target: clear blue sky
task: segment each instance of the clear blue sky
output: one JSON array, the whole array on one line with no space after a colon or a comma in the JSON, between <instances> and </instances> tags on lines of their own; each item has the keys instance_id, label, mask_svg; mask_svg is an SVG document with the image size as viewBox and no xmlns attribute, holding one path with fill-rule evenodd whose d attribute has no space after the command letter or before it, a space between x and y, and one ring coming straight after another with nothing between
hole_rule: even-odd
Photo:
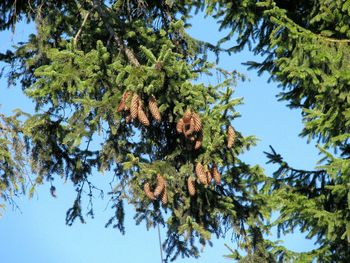
<instances>
[{"instance_id":1,"label":"clear blue sky","mask_svg":"<svg viewBox=\"0 0 350 263\"><path fill-rule=\"evenodd\" d=\"M58 195L57 199L52 198L49 193L49 184L41 186L32 200L22 196L18 201L21 211L13 210L9 206L0 222L0 263L74 263L121 262L125 263L142 262L160 262L158 240L156 228L146 232L145 225L136 226L133 219L133 208L128 206L126 216L126 235L121 235L117 230L103 227L112 214L112 210L107 206L108 198L102 199L95 198L95 219L87 219L87 224L82 224L78 221L71 227L65 226L65 216L67 209L71 207L75 194L73 186L58 179L55 183ZM278 102L276 96L279 91L276 83L267 83L268 74L258 77L256 72L247 70L241 63L250 60L262 60L246 50L230 57L225 55L221 57L220 66L229 69L236 69L249 77L251 81L238 84L235 95L239 97L244 97L245 104L239 107L242 117L233 123L234 127L245 135L256 135L260 140L259 145L241 157L250 164L261 164L269 175L274 171L273 165L265 165L266 159L263 152L269 150L269 145L273 145L276 150L282 154L289 163L298 168L313 169L318 158L318 152L313 143L306 145L306 139L297 137L302 128L300 111L288 109L283 102ZM19 87L8 89L4 77L0 81L0 111L9 115L13 109L20 107L29 112L33 110L32 103L22 95ZM175 262L187 263L196 262L208 263L215 262L231 262L222 256L229 252L224 246L224 242L232 247L236 246L228 238L224 240L214 240L214 246L205 248L200 259L179 259ZM224 34L217 31L217 25L210 19L204 19L200 13L193 20L193 28L189 31L194 37L214 43ZM25 41L28 34L34 30L33 25L19 24L14 35L10 32L0 32L0 52L4 51L19 41ZM286 246L297 251L306 251L313 248L313 243L298 232L291 236L283 237ZM96 184L106 185L110 181L109 175L93 174ZM164 240L164 231L161 232Z\"/></svg>"}]
</instances>

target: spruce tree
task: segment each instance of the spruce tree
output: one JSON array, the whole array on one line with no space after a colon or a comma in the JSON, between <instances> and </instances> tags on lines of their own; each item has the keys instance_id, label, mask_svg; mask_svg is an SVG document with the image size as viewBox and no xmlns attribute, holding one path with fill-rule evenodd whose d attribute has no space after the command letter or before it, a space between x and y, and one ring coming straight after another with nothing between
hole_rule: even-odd
<instances>
[{"instance_id":1,"label":"spruce tree","mask_svg":"<svg viewBox=\"0 0 350 263\"><path fill-rule=\"evenodd\" d=\"M53 182L58 177L71 181L76 187L77 195L72 207L67 211L66 224L71 225L77 218L84 222L86 212L93 216L93 211L84 211L82 204L84 190L91 202L99 187L91 182L92 173L109 171L113 175L109 180L112 186L110 193L114 214L107 224L124 231L124 202L134 205L136 223L145 222L148 228L163 224L167 229L167 235L163 245L167 261L178 256L199 256L199 246L211 245L211 236L223 237L229 229L237 239L241 248L253 254L264 230L262 219L267 212L265 201L257 196L259 182L263 182L265 177L260 166L250 166L239 160L239 155L256 143L253 136L244 136L234 128L234 123L239 114L235 109L243 100L233 97L233 89L240 74L220 69L206 59L208 50L219 51L215 46L191 38L185 31L192 1L176 2L166 1L112 1L108 3L98 0L88 1L41 1L19 6L16 15L18 19L23 15L35 22L37 30L26 43L20 44L14 51L2 55L2 59L14 65L8 75L9 81L20 84L24 92L36 105L35 113L25 118L21 131L27 143L30 167L36 178L30 188L30 194L44 181ZM2 29L16 25L9 7L4 5ZM200 76L214 73L219 75L222 81L212 85L199 82Z\"/></svg>"},{"instance_id":2,"label":"spruce tree","mask_svg":"<svg viewBox=\"0 0 350 263\"><path fill-rule=\"evenodd\" d=\"M96 190L89 179L95 169L113 171L114 178L111 198L114 202L115 216L107 223L123 231L123 201L135 204L137 222L146 221L149 227L164 223L169 227L165 247L169 255L198 256L197 239L203 244L209 242L210 233L221 237L226 227L234 229L247 253L243 257L235 250L230 257L245 262L312 262L346 262L350 260L349 244L350 236L349 211L350 135L349 50L350 37L349 20L350 1L337 0L331 1L253 1L108 1L87 0L83 1L3 1L0 5L0 30L12 28L23 18L36 23L37 31L27 43L20 44L15 51L0 55L2 60L12 65L9 82L20 82L24 91L36 104L36 113L27 118L23 126L16 117L6 118L4 122L10 129L0 135L4 165L0 166L3 178L12 178L1 185L2 193L16 192L25 175L20 168L23 158L30 158L32 171L38 176L32 189L46 180L51 181L58 176L71 180L77 187L77 197L67 215L67 223L71 224L77 218L84 220L81 204L84 186L92 194ZM323 158L314 171L306 171L290 167L274 149L267 153L269 161L281 166L270 179L265 177L258 166L250 167L239 160L238 155L255 143L253 137L244 137L234 129L234 119L239 115L233 108L242 101L232 98L232 88L238 75L226 72L207 62L207 52L238 52L247 46L254 52L266 56L263 62L247 62L249 68L270 72L272 80L279 82L282 89L279 98L289 102L289 107L303 109L304 128L300 135L317 141ZM298 228L317 241L317 248L307 253L295 253L264 239L263 232L272 225L263 226L271 211L279 211L280 216L274 223L283 234ZM191 9L202 9L215 18L222 28L231 32L215 46L193 39L185 31ZM207 85L197 82L200 74L209 74L219 71L226 80L216 85ZM28 154L16 156L14 149L22 149L23 139L27 142ZM221 49L221 44L230 42L237 35L237 44L226 50ZM101 136L101 147L92 147L97 136Z\"/></svg>"},{"instance_id":3,"label":"spruce tree","mask_svg":"<svg viewBox=\"0 0 350 263\"><path fill-rule=\"evenodd\" d=\"M301 108L304 125L300 135L316 141L323 157L316 166L316 171L306 171L290 167L281 156L272 149L267 154L270 161L280 166L271 179L267 180L263 191L272 197L269 202L272 208L280 212L280 216L274 223L282 233L290 233L296 228L307 233L307 238L315 238L318 247L312 251L303 253L294 253L278 246L271 248L271 243L267 241L267 246L281 262L289 258L295 262L348 262L350 258L350 216L349 212L350 202L349 182L350 168L350 104L349 77L350 31L349 27L350 9L350 1L335 0L331 1L263 1L247 0L243 1L209 1L207 13L217 18L222 29L229 29L229 34L218 43L228 42L238 35L237 44L227 50L235 53L247 46L256 54L262 54L266 58L261 62L247 62L247 65L261 73L266 71L271 74L271 79L279 82L282 89L278 99L288 101L291 108Z\"/></svg>"}]
</instances>

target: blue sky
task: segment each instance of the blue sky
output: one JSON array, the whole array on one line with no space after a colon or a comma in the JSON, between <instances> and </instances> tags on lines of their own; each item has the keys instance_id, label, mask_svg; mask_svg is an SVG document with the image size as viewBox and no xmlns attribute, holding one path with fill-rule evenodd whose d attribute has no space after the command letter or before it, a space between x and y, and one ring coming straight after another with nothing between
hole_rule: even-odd
<instances>
[{"instance_id":1,"label":"blue sky","mask_svg":"<svg viewBox=\"0 0 350 263\"><path fill-rule=\"evenodd\" d=\"M21 212L13 209L9 206L0 222L0 254L1 262L8 263L36 262L59 263L132 262L160 262L157 229L146 230L143 224L136 226L132 218L134 213L132 207L127 207L126 218L126 232L124 236L112 228L103 228L112 213L108 205L108 197L102 200L96 197L95 202L95 219L87 219L87 224L76 223L71 227L65 226L65 216L67 209L71 207L75 194L73 186L60 180L55 180L58 196L55 200L49 193L49 184L40 186L33 199L29 200L25 197L18 198L18 202ZM262 60L246 50L238 54L221 56L220 65L227 69L235 69L247 75L250 81L238 84L235 93L237 97L244 97L244 104L236 109L243 115L233 123L234 127L245 135L256 135L260 140L257 146L242 156L242 159L252 164L259 164L264 167L267 174L271 174L274 170L273 165L266 165L266 158L262 151L268 151L271 144L289 163L297 168L313 169L319 157L318 152L313 143L307 144L305 138L297 137L302 128L301 115L299 110L291 110L286 107L284 102L278 102L276 96L280 90L275 83L268 83L268 73L258 77L256 72L247 70L241 63L250 60ZM13 109L20 107L26 111L31 112L33 108L29 100L22 95L19 87L7 88L6 81L3 77L0 81L0 112L10 114ZM200 13L193 20L193 28L188 30L194 37L214 43L225 33L218 32L216 23L209 18L205 19ZM223 243L232 247L236 246L228 238L224 240L214 240L214 246L205 248L200 259L179 259L175 262L187 263L196 262L231 262L222 256L228 252ZM5 32L0 32L0 52L4 51L19 41L25 41L28 34L35 29L32 25L19 24L15 33ZM293 235L283 237L286 246L297 251L306 251L313 248L313 243L298 232ZM109 184L109 175L93 174L96 184ZM164 230L162 236L164 240Z\"/></svg>"}]
</instances>

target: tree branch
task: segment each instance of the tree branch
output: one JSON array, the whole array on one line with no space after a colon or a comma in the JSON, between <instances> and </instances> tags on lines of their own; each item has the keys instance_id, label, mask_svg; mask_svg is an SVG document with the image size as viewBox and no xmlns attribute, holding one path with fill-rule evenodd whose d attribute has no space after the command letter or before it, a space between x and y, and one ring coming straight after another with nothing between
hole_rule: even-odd
<instances>
[{"instance_id":1,"label":"tree branch","mask_svg":"<svg viewBox=\"0 0 350 263\"><path fill-rule=\"evenodd\" d=\"M81 25L76 35L73 40L74 47L75 46L76 46L78 39L80 36L83 28L90 14L90 10L85 16Z\"/></svg>"},{"instance_id":2,"label":"tree branch","mask_svg":"<svg viewBox=\"0 0 350 263\"><path fill-rule=\"evenodd\" d=\"M93 0L93 4L99 15L103 21L106 28L122 52L124 52L130 63L137 67L141 65L140 64L133 51L126 46L123 42L121 38L117 35L110 23L108 19L108 16L102 6L100 1L98 0Z\"/></svg>"}]
</instances>

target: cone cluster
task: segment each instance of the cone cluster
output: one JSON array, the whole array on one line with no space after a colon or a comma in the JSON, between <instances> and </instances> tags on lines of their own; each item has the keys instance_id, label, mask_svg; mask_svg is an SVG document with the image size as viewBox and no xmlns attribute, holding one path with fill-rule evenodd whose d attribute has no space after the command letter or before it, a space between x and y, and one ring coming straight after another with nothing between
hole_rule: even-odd
<instances>
[{"instance_id":1,"label":"cone cluster","mask_svg":"<svg viewBox=\"0 0 350 263\"><path fill-rule=\"evenodd\" d=\"M144 104L139 95L135 93L133 93L126 91L123 95L117 109L117 112L125 111L127 114L125 118L126 123L130 123L132 121L136 119L145 126L149 126L150 122L145 110ZM161 117L155 96L151 96L148 102L148 108L154 120L161 122Z\"/></svg>"},{"instance_id":2,"label":"cone cluster","mask_svg":"<svg viewBox=\"0 0 350 263\"><path fill-rule=\"evenodd\" d=\"M200 163L197 163L195 168L195 172L200 183L206 186L210 184L213 178L217 185L220 185L221 183L221 176L215 164L212 165L212 167L211 172L208 166L204 166Z\"/></svg>"},{"instance_id":3,"label":"cone cluster","mask_svg":"<svg viewBox=\"0 0 350 263\"><path fill-rule=\"evenodd\" d=\"M197 113L190 110L187 110L177 122L176 127L177 132L184 135L186 139L193 143L194 150L197 150L201 148L203 140L202 126L202 122L200 117ZM145 126L149 126L150 122L146 113L143 102L138 94L126 91L123 95L117 109L118 112L125 111L127 114L125 118L126 123L129 123L136 119ZM204 185L209 186L213 179L216 185L221 185L221 176L216 165L216 164L211 165L211 170L208 166L198 162L195 167L195 173L199 182ZM165 205L168 201L166 181L159 173L157 176L156 186L152 192L150 183L146 182L144 185L144 190L145 194L149 199L154 200L159 199ZM154 120L161 123L161 115L158 107L156 98L152 94L148 101L148 111ZM228 126L227 131L227 148L232 148L235 141L236 135L234 128L232 126ZM190 197L196 195L196 180L190 176L187 179L187 186Z\"/></svg>"},{"instance_id":4,"label":"cone cluster","mask_svg":"<svg viewBox=\"0 0 350 263\"><path fill-rule=\"evenodd\" d=\"M202 132L202 124L200 116L196 113L189 110L188 110L184 113L183 117L178 120L176 127L176 129L179 134L183 134L186 138L193 142L194 142L194 149L197 150L202 146L203 137Z\"/></svg>"},{"instance_id":5,"label":"cone cluster","mask_svg":"<svg viewBox=\"0 0 350 263\"><path fill-rule=\"evenodd\" d=\"M167 196L166 181L160 174L157 174L157 183L155 188L154 191L152 191L149 183L148 182L144 184L144 190L145 194L148 198L152 200L157 200L155 199L160 198L161 202L165 205L167 204L168 200Z\"/></svg>"}]
</instances>

